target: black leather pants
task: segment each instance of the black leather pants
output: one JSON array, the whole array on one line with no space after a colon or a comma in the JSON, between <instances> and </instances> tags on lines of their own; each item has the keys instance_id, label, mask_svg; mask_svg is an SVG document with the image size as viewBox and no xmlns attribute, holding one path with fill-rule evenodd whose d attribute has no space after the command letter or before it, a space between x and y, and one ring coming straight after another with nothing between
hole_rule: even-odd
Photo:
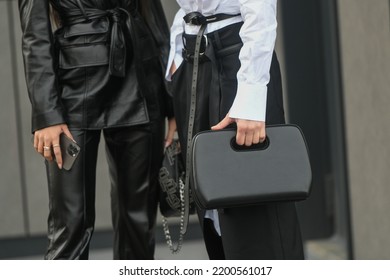
<instances>
[{"instance_id":1,"label":"black leather pants","mask_svg":"<svg viewBox=\"0 0 390 280\"><path fill-rule=\"evenodd\" d=\"M164 121L159 121L150 124L130 127L105 129L103 133L106 143L106 150L111 182L111 195L112 221L114 229L114 259L153 259L155 242L154 235L158 193L157 182L157 176L163 153ZM81 147L81 151L71 171L59 170L55 163L47 163L47 170L49 190L50 211L48 221L48 234L49 244L45 259L88 259L89 244L94 230L95 212L95 197L96 163L101 130L73 130L72 135Z\"/></svg>"}]
</instances>

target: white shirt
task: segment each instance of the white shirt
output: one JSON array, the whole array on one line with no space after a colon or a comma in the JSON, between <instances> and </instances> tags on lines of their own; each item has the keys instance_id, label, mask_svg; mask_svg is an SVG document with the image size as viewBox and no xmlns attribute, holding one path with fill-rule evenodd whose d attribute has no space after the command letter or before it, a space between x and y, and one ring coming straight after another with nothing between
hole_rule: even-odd
<instances>
[{"instance_id":1,"label":"white shirt","mask_svg":"<svg viewBox=\"0 0 390 280\"><path fill-rule=\"evenodd\" d=\"M243 21L243 25L240 31L240 35L243 45L239 55L241 67L237 74L238 86L236 97L229 112L229 117L250 120L265 121L267 94L267 85L269 82L270 76L269 72L275 43L277 23L276 18L277 0L177 0L180 8L175 17L171 30L171 49L169 57L166 78L170 80L170 75L169 71L174 60L177 69L183 60L181 54L183 46L182 37L183 32L190 34L197 34L199 27L184 23L183 17L190 12L197 11L207 16L219 13L234 14L242 14L240 16L209 24L205 33L209 33L231 24Z\"/></svg>"}]
</instances>

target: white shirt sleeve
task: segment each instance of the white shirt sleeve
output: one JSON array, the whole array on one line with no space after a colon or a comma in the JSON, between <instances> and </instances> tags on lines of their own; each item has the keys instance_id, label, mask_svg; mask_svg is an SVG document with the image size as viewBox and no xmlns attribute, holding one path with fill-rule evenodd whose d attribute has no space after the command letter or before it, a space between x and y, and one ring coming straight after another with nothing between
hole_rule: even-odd
<instances>
[{"instance_id":1,"label":"white shirt sleeve","mask_svg":"<svg viewBox=\"0 0 390 280\"><path fill-rule=\"evenodd\" d=\"M243 42L243 46L240 52L239 58L241 63L241 67L237 74L238 84L237 94L229 113L229 117L250 120L265 121L267 97L267 85L270 79L270 67L275 43L277 23L276 18L277 0L239 0L241 12L244 22L240 32L240 36Z\"/></svg>"},{"instance_id":2,"label":"white shirt sleeve","mask_svg":"<svg viewBox=\"0 0 390 280\"><path fill-rule=\"evenodd\" d=\"M177 69L183 61L182 54L183 43L182 40L182 35L184 31L184 22L183 18L186 14L183 9L179 9L175 16L171 29L170 42L170 51L168 60L166 73L165 77L168 81L172 79L171 78L170 69L174 61Z\"/></svg>"}]
</instances>

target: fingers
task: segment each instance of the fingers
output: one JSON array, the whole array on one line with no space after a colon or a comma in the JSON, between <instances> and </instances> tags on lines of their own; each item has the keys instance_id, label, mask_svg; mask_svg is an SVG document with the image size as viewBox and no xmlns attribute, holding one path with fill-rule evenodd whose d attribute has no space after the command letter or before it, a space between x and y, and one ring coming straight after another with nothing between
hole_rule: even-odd
<instances>
[{"instance_id":1,"label":"fingers","mask_svg":"<svg viewBox=\"0 0 390 280\"><path fill-rule=\"evenodd\" d=\"M176 72L177 68L175 62L172 62L172 64L170 70L170 74L172 75Z\"/></svg>"},{"instance_id":2,"label":"fingers","mask_svg":"<svg viewBox=\"0 0 390 280\"><path fill-rule=\"evenodd\" d=\"M244 141L245 146L252 146L250 145L255 144L254 139L254 133L252 131L248 131L245 135L245 143Z\"/></svg>"},{"instance_id":3,"label":"fingers","mask_svg":"<svg viewBox=\"0 0 390 280\"><path fill-rule=\"evenodd\" d=\"M34 149L38 152L38 148L39 140L36 134L37 133L34 133L33 138L33 145Z\"/></svg>"},{"instance_id":4,"label":"fingers","mask_svg":"<svg viewBox=\"0 0 390 280\"><path fill-rule=\"evenodd\" d=\"M41 132L43 131L36 131L34 134L34 147L38 153L39 153L46 159L50 161L53 160L52 155L51 142L50 137L49 137L44 133Z\"/></svg>"},{"instance_id":5,"label":"fingers","mask_svg":"<svg viewBox=\"0 0 390 280\"><path fill-rule=\"evenodd\" d=\"M44 141L43 137L41 138L39 134L39 132L35 132L34 142L34 146L37 152L43 156L43 151Z\"/></svg>"},{"instance_id":6,"label":"fingers","mask_svg":"<svg viewBox=\"0 0 390 280\"><path fill-rule=\"evenodd\" d=\"M60 136L63 132L70 138L74 141L73 137L68 128L66 124L59 124L61 125L56 125L48 127L35 131L34 136L34 147L38 153L40 153L46 160L51 161L55 158L55 159L60 170L63 164L61 151L60 146Z\"/></svg>"},{"instance_id":7,"label":"fingers","mask_svg":"<svg viewBox=\"0 0 390 280\"><path fill-rule=\"evenodd\" d=\"M173 141L174 135L174 131L168 131L168 133L165 140L165 147L167 147L171 145Z\"/></svg>"},{"instance_id":8,"label":"fingers","mask_svg":"<svg viewBox=\"0 0 390 280\"><path fill-rule=\"evenodd\" d=\"M254 144L262 143L265 139L266 135L265 128L265 122L261 121L258 121L230 118L228 114L223 120L216 125L210 128L213 130L220 130L226 127L232 123L232 122L236 121L237 125L236 141L238 145L243 145L250 146Z\"/></svg>"},{"instance_id":9,"label":"fingers","mask_svg":"<svg viewBox=\"0 0 390 280\"><path fill-rule=\"evenodd\" d=\"M51 161L53 160L52 153L52 149L51 144L45 144L43 147L43 156L44 156L46 160Z\"/></svg>"},{"instance_id":10,"label":"fingers","mask_svg":"<svg viewBox=\"0 0 390 280\"><path fill-rule=\"evenodd\" d=\"M234 120L234 119L229 117L228 114L223 120L214 126L211 127L212 130L220 130L226 127L235 121Z\"/></svg>"},{"instance_id":11,"label":"fingers","mask_svg":"<svg viewBox=\"0 0 390 280\"><path fill-rule=\"evenodd\" d=\"M177 129L176 121L175 118L172 118L168 120L168 131L165 140L165 147L167 147L172 144L175 133Z\"/></svg>"},{"instance_id":12,"label":"fingers","mask_svg":"<svg viewBox=\"0 0 390 280\"><path fill-rule=\"evenodd\" d=\"M243 145L245 143L245 139L246 129L243 125L239 125L237 122L237 128L236 139L236 143L239 145Z\"/></svg>"},{"instance_id":13,"label":"fingers","mask_svg":"<svg viewBox=\"0 0 390 280\"><path fill-rule=\"evenodd\" d=\"M70 138L75 142L76 142L73 137L67 126L68 125L62 125L61 128L63 133Z\"/></svg>"},{"instance_id":14,"label":"fingers","mask_svg":"<svg viewBox=\"0 0 390 280\"><path fill-rule=\"evenodd\" d=\"M62 169L63 162L62 159L62 155L60 147L59 146L57 147L53 147L53 151L57 164L58 168L61 169Z\"/></svg>"},{"instance_id":15,"label":"fingers","mask_svg":"<svg viewBox=\"0 0 390 280\"><path fill-rule=\"evenodd\" d=\"M253 135L253 138L252 143L254 144L258 144L264 141L260 135L261 135L261 131L257 129L257 131L256 129Z\"/></svg>"},{"instance_id":16,"label":"fingers","mask_svg":"<svg viewBox=\"0 0 390 280\"><path fill-rule=\"evenodd\" d=\"M238 121L237 119L237 128L236 141L238 145L242 145L249 146L260 143L264 142L266 136L265 127L265 123L260 121L256 121L246 120L239 119Z\"/></svg>"},{"instance_id":17,"label":"fingers","mask_svg":"<svg viewBox=\"0 0 390 280\"><path fill-rule=\"evenodd\" d=\"M265 126L264 124L260 131L259 136L259 142L262 143L266 140L266 131Z\"/></svg>"},{"instance_id":18,"label":"fingers","mask_svg":"<svg viewBox=\"0 0 390 280\"><path fill-rule=\"evenodd\" d=\"M62 167L63 163L61 150L60 145L60 138L59 136L54 139L53 141L52 150L58 166L60 170Z\"/></svg>"}]
</instances>

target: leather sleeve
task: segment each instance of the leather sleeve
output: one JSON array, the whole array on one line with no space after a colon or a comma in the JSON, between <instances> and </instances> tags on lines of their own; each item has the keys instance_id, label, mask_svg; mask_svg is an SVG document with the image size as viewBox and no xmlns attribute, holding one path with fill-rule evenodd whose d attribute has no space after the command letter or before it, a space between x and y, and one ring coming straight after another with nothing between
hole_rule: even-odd
<instances>
[{"instance_id":1,"label":"leather sleeve","mask_svg":"<svg viewBox=\"0 0 390 280\"><path fill-rule=\"evenodd\" d=\"M166 64L169 51L169 38L170 34L169 29L163 8L160 0L143 0L141 5L145 5L145 9L149 9L145 16L145 20L147 23L151 31L156 43L159 48L161 56L162 63Z\"/></svg>"},{"instance_id":2,"label":"leather sleeve","mask_svg":"<svg viewBox=\"0 0 390 280\"><path fill-rule=\"evenodd\" d=\"M169 92L169 85L165 82L164 74L166 70L169 52L170 44L170 33L169 28L163 8L160 0L143 0L142 4L147 6L149 12L146 16L146 21L151 31L155 41L159 49L160 53L160 60L162 71L162 77L164 85L163 94L165 110L165 115L169 118L173 117L173 107L171 94Z\"/></svg>"},{"instance_id":3,"label":"leather sleeve","mask_svg":"<svg viewBox=\"0 0 390 280\"><path fill-rule=\"evenodd\" d=\"M56 71L56 62L54 58L54 50L53 37L50 20L49 9L49 0L18 0L21 24L22 32L22 48L24 61L26 82L30 100L32 107L32 132L42 128L58 124L65 123L64 115L58 94Z\"/></svg>"}]
</instances>

